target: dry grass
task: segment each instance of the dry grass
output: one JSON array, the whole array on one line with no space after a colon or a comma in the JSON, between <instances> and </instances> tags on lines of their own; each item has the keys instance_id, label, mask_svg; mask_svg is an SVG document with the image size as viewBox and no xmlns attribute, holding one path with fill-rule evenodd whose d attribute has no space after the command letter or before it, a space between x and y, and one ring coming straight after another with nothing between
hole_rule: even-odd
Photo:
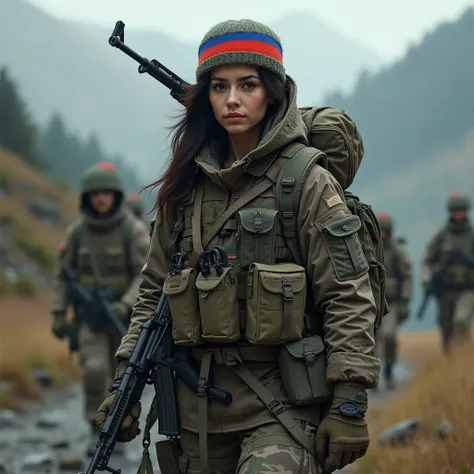
<instances>
[{"instance_id":1,"label":"dry grass","mask_svg":"<svg viewBox=\"0 0 474 474\"><path fill-rule=\"evenodd\" d=\"M417 375L413 378L410 388L402 394L384 403L371 407L369 414L369 425L373 442L366 456L361 460L358 472L366 474L422 474L426 473L449 474L469 474L474 463L474 428L474 414L471 401L474 396L474 375L469 362L474 359L474 344L454 350L450 357L446 358L441 354L438 333L416 334L404 334L401 340L402 344L402 357L417 363ZM415 441L405 447L383 447L376 444L375 439L386 427L408 418L421 418L428 428L427 434L420 434ZM439 440L432 436L437 426L444 419L450 420L454 426L453 433L445 440Z\"/></svg>"},{"instance_id":2,"label":"dry grass","mask_svg":"<svg viewBox=\"0 0 474 474\"><path fill-rule=\"evenodd\" d=\"M33 169L19 157L0 148L0 173L5 174L10 179L21 179L30 183L35 187L35 194L51 199L61 204L61 224L58 229L50 228L46 226L29 212L26 207L27 197L20 193L0 199L0 214L21 223L22 228L26 229L29 236L33 239L35 244L43 248L55 256L63 236L65 227L78 216L78 199L76 195L60 186L54 185L44 176Z\"/></svg>"},{"instance_id":3,"label":"dry grass","mask_svg":"<svg viewBox=\"0 0 474 474\"><path fill-rule=\"evenodd\" d=\"M80 371L76 355L71 359L68 353L67 342L57 340L50 332L51 318L49 314L50 294L41 292L36 299L29 300L11 296L0 297L0 312L2 316L0 320L0 379L9 381L12 387L8 389L0 390L0 408L21 409L24 401L42 399L43 391L31 376L32 369L41 368L48 368L55 376L55 386L62 386L78 378Z\"/></svg>"}]
</instances>

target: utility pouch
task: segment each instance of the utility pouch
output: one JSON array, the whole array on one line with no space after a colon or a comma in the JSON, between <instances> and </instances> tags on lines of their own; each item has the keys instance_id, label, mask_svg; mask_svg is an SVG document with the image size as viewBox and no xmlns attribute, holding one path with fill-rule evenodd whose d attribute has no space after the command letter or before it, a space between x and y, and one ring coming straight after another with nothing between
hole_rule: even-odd
<instances>
[{"instance_id":1,"label":"utility pouch","mask_svg":"<svg viewBox=\"0 0 474 474\"><path fill-rule=\"evenodd\" d=\"M199 296L196 287L196 272L194 268L186 268L175 274L168 274L164 282L163 291L168 297L170 310L172 317L172 333L175 344L189 346L198 345L203 343L201 336L202 331L199 307Z\"/></svg>"},{"instance_id":2,"label":"utility pouch","mask_svg":"<svg viewBox=\"0 0 474 474\"><path fill-rule=\"evenodd\" d=\"M157 458L161 474L162 473L171 474L179 474L179 459L180 445L178 439L167 439L155 443Z\"/></svg>"},{"instance_id":3,"label":"utility pouch","mask_svg":"<svg viewBox=\"0 0 474 474\"><path fill-rule=\"evenodd\" d=\"M320 403L328 401L332 396L332 390L326 380L326 368L327 364L323 341L319 336L310 336L303 339L285 344L280 350L278 358L279 369L281 374L283 385L291 403L296 406L301 406Z\"/></svg>"},{"instance_id":4,"label":"utility pouch","mask_svg":"<svg viewBox=\"0 0 474 474\"><path fill-rule=\"evenodd\" d=\"M249 267L251 263L256 261L270 265L275 263L276 253L276 232L278 211L271 209L242 209L237 214L237 242L240 267L245 269Z\"/></svg>"},{"instance_id":5,"label":"utility pouch","mask_svg":"<svg viewBox=\"0 0 474 474\"><path fill-rule=\"evenodd\" d=\"M285 263L273 265L267 265L259 263L251 263L248 273L246 337L247 342L255 344L278 344L301 339L304 326L304 315L306 295L306 273L304 268L293 263Z\"/></svg>"},{"instance_id":6,"label":"utility pouch","mask_svg":"<svg viewBox=\"0 0 474 474\"><path fill-rule=\"evenodd\" d=\"M241 339L240 326L240 314L238 302L238 287L237 278L235 271L232 267L222 267L218 270L214 267L210 268L208 276L199 273L196 280L196 286L199 296L199 305L202 328L202 338L209 342L218 343L230 343Z\"/></svg>"}]
</instances>

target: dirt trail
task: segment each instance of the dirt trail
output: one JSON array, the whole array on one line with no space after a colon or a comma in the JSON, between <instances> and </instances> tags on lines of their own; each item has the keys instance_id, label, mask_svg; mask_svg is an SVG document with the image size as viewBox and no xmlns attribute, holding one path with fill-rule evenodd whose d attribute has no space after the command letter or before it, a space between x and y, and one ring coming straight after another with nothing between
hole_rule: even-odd
<instances>
[{"instance_id":1,"label":"dirt trail","mask_svg":"<svg viewBox=\"0 0 474 474\"><path fill-rule=\"evenodd\" d=\"M52 393L47 402L35 406L26 413L16 415L0 412L0 474L56 474L79 473L79 466L69 471L59 469L59 460L67 453L83 459L83 469L87 467L89 460L85 453L88 436L88 426L83 417L83 399L80 386L76 385L67 389ZM141 452L141 438L124 445L124 455L114 455L110 464L114 468L122 468L122 474L136 474L140 462ZM142 401L143 409L141 423L142 427L153 396L152 389L148 386ZM369 396L373 402L383 402L389 394L382 387L376 392L371 392ZM406 364L399 364L396 369L397 380L405 379L410 373L410 366ZM156 426L152 433L152 443L163 437L158 435ZM152 459L156 473L159 473L155 454L152 450ZM350 472L349 468L342 472Z\"/></svg>"}]
</instances>

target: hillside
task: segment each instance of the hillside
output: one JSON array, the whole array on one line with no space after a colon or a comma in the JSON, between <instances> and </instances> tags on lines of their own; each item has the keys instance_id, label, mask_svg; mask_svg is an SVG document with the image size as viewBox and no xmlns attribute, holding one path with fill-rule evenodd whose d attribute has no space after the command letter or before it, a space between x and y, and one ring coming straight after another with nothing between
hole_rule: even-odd
<instances>
[{"instance_id":1,"label":"hillside","mask_svg":"<svg viewBox=\"0 0 474 474\"><path fill-rule=\"evenodd\" d=\"M364 186L373 177L380 178L402 168L408 171L414 165L431 165L431 154L457 147L474 127L474 96L472 92L472 78L474 74L474 58L469 52L474 40L474 8L470 7L456 21L443 23L425 35L420 44L412 46L401 60L374 74L362 74L352 94L334 93L325 98L325 102L347 110L356 120L363 134L367 160L361 171Z\"/></svg>"},{"instance_id":2,"label":"hillside","mask_svg":"<svg viewBox=\"0 0 474 474\"><path fill-rule=\"evenodd\" d=\"M66 226L77 218L78 198L60 183L56 184L48 180L45 176L31 168L19 157L0 149L0 222L2 233L2 239L0 243L0 252L2 256L2 271L0 276L2 282L0 294L19 281L26 287L25 296L35 294L37 289L50 287L58 250Z\"/></svg>"},{"instance_id":3,"label":"hillside","mask_svg":"<svg viewBox=\"0 0 474 474\"><path fill-rule=\"evenodd\" d=\"M114 25L96 34L89 30L54 18L22 0L1 0L0 5L0 18L8 18L0 30L0 44L9 46L0 50L0 64L6 64L14 77L19 79L22 94L30 105L34 116L43 124L55 110L66 118L72 128L87 136L92 129L100 136L108 153L120 152L129 163L133 163L147 180L157 175L167 153L166 127L169 119L178 109L166 90L149 77L143 77L138 74L136 64L122 53L111 48L107 41ZM305 19L305 28L300 28L301 18L282 19L278 27L291 39L285 47L289 60L299 64L300 89L308 101L316 98L331 86L345 87L354 81L359 69L380 64L374 54L329 30L315 20ZM126 41L143 54L157 57L187 80L193 80L197 45L180 43L160 33L133 33L125 18L120 18L127 24ZM315 47L308 62L307 48L301 48L301 44L307 44L312 37L316 46L324 40L325 48ZM334 61L331 67L319 68L319 54L327 54L327 61ZM307 75L302 71L310 71L312 75Z\"/></svg>"},{"instance_id":4,"label":"hillside","mask_svg":"<svg viewBox=\"0 0 474 474\"><path fill-rule=\"evenodd\" d=\"M474 98L471 78L474 73L474 58L469 53L469 45L474 42L474 8L469 8L455 21L441 24L425 35L420 43L411 46L403 58L378 72L362 74L352 94L332 92L323 102L344 109L356 120L364 139L365 157L352 189L377 210L390 212L395 220L396 233L407 237L409 251L414 262L415 279L415 309L420 301L419 272L422 255L429 239L444 223L447 217L445 205L447 197L453 189L459 189L474 198L472 179L474 172L473 146L474 142ZM430 306L426 320L421 323L411 320L405 325L409 328L433 326L435 318L434 304Z\"/></svg>"}]
</instances>

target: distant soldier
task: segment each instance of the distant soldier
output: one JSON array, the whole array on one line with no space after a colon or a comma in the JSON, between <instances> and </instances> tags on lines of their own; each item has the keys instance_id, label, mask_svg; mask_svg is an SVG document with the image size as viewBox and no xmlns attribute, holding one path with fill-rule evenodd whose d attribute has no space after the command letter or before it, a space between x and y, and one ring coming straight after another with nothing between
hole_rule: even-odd
<instances>
[{"instance_id":1,"label":"distant soldier","mask_svg":"<svg viewBox=\"0 0 474 474\"><path fill-rule=\"evenodd\" d=\"M78 281L91 292L99 284L106 287L111 300L114 313L128 326L132 308L137 298L141 272L146 256L149 242L149 233L145 224L124 209L124 189L122 181L113 164L102 162L87 169L82 179L81 200L80 208L82 216L69 227L66 232L65 243L61 249L60 261L69 264L76 272ZM104 325L97 321L91 322L86 313L87 309L75 305L74 310L73 324L69 324L66 319L66 312L69 305L67 286L61 270L58 274L54 291L51 310L53 317L52 331L60 340L67 336L71 327L77 328L80 361L83 371L83 386L85 398L85 413L92 429L92 435L87 454L92 455L95 449L98 434L94 420L96 410L108 392L108 387L115 371L114 354L120 343L120 338L110 325Z\"/></svg>"},{"instance_id":2,"label":"distant soldier","mask_svg":"<svg viewBox=\"0 0 474 474\"><path fill-rule=\"evenodd\" d=\"M436 233L429 243L423 260L422 277L422 285L426 288L432 278L434 270L446 257L448 253L457 249L466 260L457 261L448 267L442 276L442 284L437 290L435 296L438 303L438 316L437 321L441 331L443 348L447 352L454 337L459 341L466 341L470 335L470 325L474 310L474 269L467 263L467 258L474 258L474 230L467 214L470 208L470 199L466 196L461 194L457 191L453 191L447 202L448 220L444 226Z\"/></svg>"},{"instance_id":3,"label":"distant soldier","mask_svg":"<svg viewBox=\"0 0 474 474\"><path fill-rule=\"evenodd\" d=\"M384 380L388 389L393 389L393 367L397 359L397 326L407 319L409 315L409 306L412 295L412 268L411 261L405 249L400 244L399 240L393 236L393 223L391 218L386 212L378 215L380 222L384 247L384 263L386 271L386 297L391 311L383 319L382 325L376 336L376 349L378 357L384 361Z\"/></svg>"},{"instance_id":4,"label":"distant soldier","mask_svg":"<svg viewBox=\"0 0 474 474\"><path fill-rule=\"evenodd\" d=\"M143 202L138 192L130 192L127 196L126 203L127 207L134 213L137 218L144 220L144 207Z\"/></svg>"}]
</instances>

